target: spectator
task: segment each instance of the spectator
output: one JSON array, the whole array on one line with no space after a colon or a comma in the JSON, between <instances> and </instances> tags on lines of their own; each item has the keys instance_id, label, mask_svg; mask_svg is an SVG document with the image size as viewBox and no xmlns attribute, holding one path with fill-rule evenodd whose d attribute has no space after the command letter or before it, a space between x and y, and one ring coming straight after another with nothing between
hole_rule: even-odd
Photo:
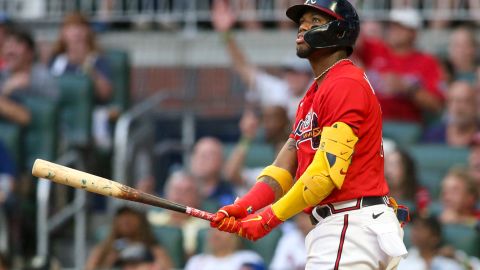
<instances>
[{"instance_id":1,"label":"spectator","mask_svg":"<svg viewBox=\"0 0 480 270\"><path fill-rule=\"evenodd\" d=\"M49 64L51 73L55 76L59 76L65 74L84 74L88 76L92 79L95 90L95 101L96 105L93 118L93 126L92 130L96 145L103 149L108 150L111 146L111 137L109 123L110 118L112 118L118 113L106 106L111 100L113 93L111 74L110 67L107 59L103 56L97 43L95 35L86 17L77 12L66 15L63 21L61 31L57 41L55 42Z\"/></svg>"},{"instance_id":2,"label":"spectator","mask_svg":"<svg viewBox=\"0 0 480 270\"><path fill-rule=\"evenodd\" d=\"M223 145L218 139L211 137L205 137L199 140L198 140L194 147L191 158L190 171L193 176L199 181L200 193L201 197L212 201L219 205L226 205L234 202L235 196L232 185L224 180L222 175L223 163Z\"/></svg>"},{"instance_id":3,"label":"spectator","mask_svg":"<svg viewBox=\"0 0 480 270\"><path fill-rule=\"evenodd\" d=\"M240 126L241 136L240 140L230 155L225 165L225 176L236 186L238 195L242 194L252 186L255 182L257 177L263 168L245 168L244 163L252 141L255 139L259 130L259 122L260 120L253 110L247 109L243 115L239 125ZM264 106L262 110L263 111L261 123L264 131L265 138L265 142L271 145L275 149L275 153L279 152L283 146L286 139L288 138L290 125L287 113L284 107L278 106Z\"/></svg>"},{"instance_id":4,"label":"spectator","mask_svg":"<svg viewBox=\"0 0 480 270\"><path fill-rule=\"evenodd\" d=\"M427 189L420 186L417 177L415 163L408 153L402 150L396 149L392 152L385 154L385 176L389 186L391 196L397 200L401 204L403 204L420 213L424 213L429 205L431 200L430 195Z\"/></svg>"},{"instance_id":5,"label":"spectator","mask_svg":"<svg viewBox=\"0 0 480 270\"><path fill-rule=\"evenodd\" d=\"M208 223L202 220L180 213L172 211L150 211L148 214L148 219L151 224L155 226L163 226L167 225L181 228L183 233L184 242L183 245L188 258L195 253L195 249L197 245L197 234L200 229L208 227ZM172 174L168 179L165 186L165 196L168 200L195 208L200 208L200 201L201 201L197 184L194 178L190 175L183 171L179 171Z\"/></svg>"},{"instance_id":6,"label":"spectator","mask_svg":"<svg viewBox=\"0 0 480 270\"><path fill-rule=\"evenodd\" d=\"M172 263L165 250L155 242L155 238L151 231L150 226L144 214L130 207L120 207L117 211L114 217L110 233L106 239L101 243L94 247L87 261L86 270L101 269L109 269L115 267L120 267L123 269L171 269Z\"/></svg>"},{"instance_id":7,"label":"spectator","mask_svg":"<svg viewBox=\"0 0 480 270\"><path fill-rule=\"evenodd\" d=\"M231 30L235 22L235 17L232 10L225 2L221 1L215 1L212 13L212 22L214 27L217 32L221 33L227 47L228 52L231 58L234 70L238 73L243 81L249 88L247 95L247 100L254 102L259 102L261 106L270 105L278 105L283 106L287 109L290 120L294 119L296 110L300 100L311 82L312 75L309 63L304 59L300 59L295 56L285 61L281 78L271 75L249 63L241 49L240 49L232 35Z\"/></svg>"},{"instance_id":8,"label":"spectator","mask_svg":"<svg viewBox=\"0 0 480 270\"><path fill-rule=\"evenodd\" d=\"M421 26L421 19L416 10L410 9L401 9L390 12L390 22L386 34L386 42L379 39L363 37L357 44L358 58L362 60L371 83L382 106L384 120L398 120L414 122L421 122L423 112L439 113L442 109L443 96L442 91L442 73L439 63L434 57L415 48L415 43L417 31Z\"/></svg>"},{"instance_id":9,"label":"spectator","mask_svg":"<svg viewBox=\"0 0 480 270\"><path fill-rule=\"evenodd\" d=\"M411 234L410 237L413 247L409 249L408 255L406 259L399 261L398 270L422 269L455 270L459 270L464 269L461 264L454 260L440 255L439 251L442 240L442 236L441 225L437 219L433 217L425 217L417 216L412 222Z\"/></svg>"},{"instance_id":10,"label":"spectator","mask_svg":"<svg viewBox=\"0 0 480 270\"><path fill-rule=\"evenodd\" d=\"M478 191L470 175L462 168L453 168L446 175L441 184L441 197L442 211L439 217L440 221L445 224L461 224L468 225L473 227L480 220L480 216L476 208L476 204L478 199Z\"/></svg>"},{"instance_id":11,"label":"spectator","mask_svg":"<svg viewBox=\"0 0 480 270\"><path fill-rule=\"evenodd\" d=\"M305 247L305 238L313 227L310 220L309 216L303 213L299 213L295 218L295 228L290 231L284 233L280 239L276 248L275 249L275 253L269 269L274 270L296 270L305 269L307 254Z\"/></svg>"},{"instance_id":12,"label":"spectator","mask_svg":"<svg viewBox=\"0 0 480 270\"><path fill-rule=\"evenodd\" d=\"M95 35L86 17L77 12L66 15L63 21L60 35L54 45L50 62L50 69L53 75L58 76L68 73L82 73L91 76L95 85L95 91L97 103L103 104L109 101L112 95L112 88L110 71L108 62L102 55L96 40Z\"/></svg>"},{"instance_id":13,"label":"spectator","mask_svg":"<svg viewBox=\"0 0 480 270\"><path fill-rule=\"evenodd\" d=\"M230 234L219 231L215 229L209 229L207 239L207 253L203 253L193 256L186 264L185 270L215 270L220 269L241 270L245 265L256 266L256 269L264 269L262 258L257 254L252 251L244 251L238 250L240 240L238 236L234 234Z\"/></svg>"},{"instance_id":14,"label":"spectator","mask_svg":"<svg viewBox=\"0 0 480 270\"><path fill-rule=\"evenodd\" d=\"M24 99L27 97L47 98L55 100L58 98L58 88L53 78L49 75L48 71L43 65L35 63L35 42L29 31L18 28L12 28L4 43L2 52L5 63L5 68L0 74L0 119L4 119L10 122L16 123L24 126L30 124L31 118L29 109L23 105Z\"/></svg>"},{"instance_id":15,"label":"spectator","mask_svg":"<svg viewBox=\"0 0 480 270\"><path fill-rule=\"evenodd\" d=\"M469 83L462 81L456 81L449 86L446 103L447 107L446 114L440 122L427 129L423 137L423 141L427 143L436 143L447 144L454 147L464 147L469 145L474 135L479 129L479 120L477 100L477 92Z\"/></svg>"},{"instance_id":16,"label":"spectator","mask_svg":"<svg viewBox=\"0 0 480 270\"><path fill-rule=\"evenodd\" d=\"M445 64L448 77L447 81L465 81L473 85L477 82L476 73L478 63L477 44L473 30L467 26L460 26L453 30L450 36L448 48L448 55Z\"/></svg>"}]
</instances>

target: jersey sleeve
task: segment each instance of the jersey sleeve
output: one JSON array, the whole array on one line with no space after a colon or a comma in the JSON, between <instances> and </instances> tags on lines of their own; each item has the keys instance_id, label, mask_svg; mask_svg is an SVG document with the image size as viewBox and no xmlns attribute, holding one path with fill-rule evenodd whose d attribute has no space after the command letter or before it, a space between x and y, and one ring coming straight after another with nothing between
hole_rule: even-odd
<instances>
[{"instance_id":1,"label":"jersey sleeve","mask_svg":"<svg viewBox=\"0 0 480 270\"><path fill-rule=\"evenodd\" d=\"M342 122L350 126L358 136L358 130L361 124L367 116L369 105L369 99L366 91L373 91L368 89L357 81L350 78L339 78L331 83L329 88L325 95L323 103L319 102L314 103L317 108L313 109L324 112L320 114L326 117L324 120L325 126L330 126L336 122Z\"/></svg>"}]
</instances>

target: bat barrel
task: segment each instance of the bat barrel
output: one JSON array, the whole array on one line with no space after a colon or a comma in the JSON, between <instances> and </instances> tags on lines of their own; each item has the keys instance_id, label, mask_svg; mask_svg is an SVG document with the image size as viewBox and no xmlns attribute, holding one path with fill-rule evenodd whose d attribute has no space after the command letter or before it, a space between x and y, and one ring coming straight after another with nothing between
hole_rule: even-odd
<instances>
[{"instance_id":1,"label":"bat barrel","mask_svg":"<svg viewBox=\"0 0 480 270\"><path fill-rule=\"evenodd\" d=\"M199 218L211 221L215 215L211 213L182 205L153 195L142 192L114 181L77 170L44 160L37 159L34 164L32 170L32 175L41 178L48 179L54 182L95 193L103 195L146 204L163 208L174 211L184 213Z\"/></svg>"}]
</instances>

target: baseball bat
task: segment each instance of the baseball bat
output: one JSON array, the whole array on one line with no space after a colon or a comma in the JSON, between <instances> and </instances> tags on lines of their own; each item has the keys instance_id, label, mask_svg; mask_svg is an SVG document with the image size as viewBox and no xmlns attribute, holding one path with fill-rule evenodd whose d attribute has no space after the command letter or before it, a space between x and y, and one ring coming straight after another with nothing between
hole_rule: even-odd
<instances>
[{"instance_id":1,"label":"baseball bat","mask_svg":"<svg viewBox=\"0 0 480 270\"><path fill-rule=\"evenodd\" d=\"M135 189L117 182L81 171L41 159L36 159L32 169L32 175L41 178L48 179L54 182L95 193L120 199L142 203L167 209L178 212L184 213L188 215L206 220L212 221L215 216L214 214L191 207L176 203Z\"/></svg>"}]
</instances>

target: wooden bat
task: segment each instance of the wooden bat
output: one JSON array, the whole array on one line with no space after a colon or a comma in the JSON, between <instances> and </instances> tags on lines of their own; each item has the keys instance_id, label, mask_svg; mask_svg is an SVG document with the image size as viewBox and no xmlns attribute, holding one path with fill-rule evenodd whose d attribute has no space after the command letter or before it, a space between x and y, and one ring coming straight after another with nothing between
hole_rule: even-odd
<instances>
[{"instance_id":1,"label":"wooden bat","mask_svg":"<svg viewBox=\"0 0 480 270\"><path fill-rule=\"evenodd\" d=\"M130 187L108 179L97 176L44 160L40 159L36 159L32 169L32 175L41 178L45 178L57 183L99 194L125 200L138 202L167 209L178 212L184 213L188 215L210 221L216 216L214 214L191 207L182 205L150 194L145 193Z\"/></svg>"}]
</instances>

